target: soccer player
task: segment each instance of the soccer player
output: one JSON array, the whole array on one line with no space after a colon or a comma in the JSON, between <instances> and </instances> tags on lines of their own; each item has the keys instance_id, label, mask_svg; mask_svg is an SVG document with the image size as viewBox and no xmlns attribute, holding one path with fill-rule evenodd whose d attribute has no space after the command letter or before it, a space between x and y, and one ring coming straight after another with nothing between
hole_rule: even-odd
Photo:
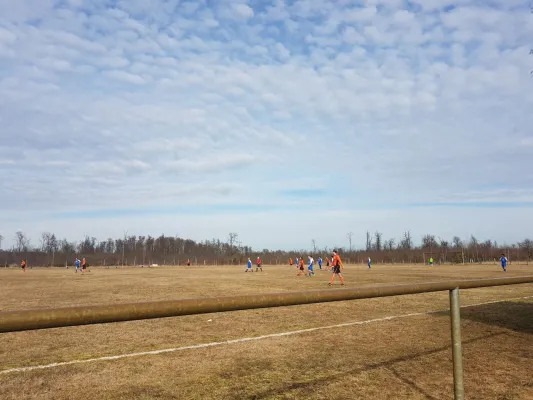
<instances>
[{"instance_id":1,"label":"soccer player","mask_svg":"<svg viewBox=\"0 0 533 400\"><path fill-rule=\"evenodd\" d=\"M340 279L342 287L346 284L345 283L341 273L341 269L344 269L344 267L339 255L338 255L336 250L333 250L332 268L333 272L332 277L329 283L330 287L333 283L335 279L335 275L338 275Z\"/></svg>"},{"instance_id":2,"label":"soccer player","mask_svg":"<svg viewBox=\"0 0 533 400\"><path fill-rule=\"evenodd\" d=\"M292 266L293 265L293 261L292 258L289 258L289 265Z\"/></svg>"},{"instance_id":3,"label":"soccer player","mask_svg":"<svg viewBox=\"0 0 533 400\"><path fill-rule=\"evenodd\" d=\"M247 266L247 270L246 268L245 272L251 271L249 272L253 272L251 259L249 258L248 257Z\"/></svg>"},{"instance_id":4,"label":"soccer player","mask_svg":"<svg viewBox=\"0 0 533 400\"><path fill-rule=\"evenodd\" d=\"M303 258L300 258L299 261L299 271L297 275L298 276L302 275L304 272L304 263Z\"/></svg>"},{"instance_id":5,"label":"soccer player","mask_svg":"<svg viewBox=\"0 0 533 400\"><path fill-rule=\"evenodd\" d=\"M314 272L313 268L314 264L314 259L310 256L308 254L308 271L307 276L309 276L310 277L315 275Z\"/></svg>"},{"instance_id":6,"label":"soccer player","mask_svg":"<svg viewBox=\"0 0 533 400\"><path fill-rule=\"evenodd\" d=\"M81 271L82 273L86 272L87 266L88 266L87 262L85 258L83 258L81 264Z\"/></svg>"},{"instance_id":7,"label":"soccer player","mask_svg":"<svg viewBox=\"0 0 533 400\"><path fill-rule=\"evenodd\" d=\"M323 262L321 257L319 257L317 261L319 266L319 269L322 270L322 262Z\"/></svg>"},{"instance_id":8,"label":"soccer player","mask_svg":"<svg viewBox=\"0 0 533 400\"><path fill-rule=\"evenodd\" d=\"M371 269L371 259L372 258L368 257L368 263L367 261L368 269Z\"/></svg>"},{"instance_id":9,"label":"soccer player","mask_svg":"<svg viewBox=\"0 0 533 400\"><path fill-rule=\"evenodd\" d=\"M256 262L256 271L257 273L259 268L262 272L263 271L262 268L262 262L259 256L258 255Z\"/></svg>"},{"instance_id":10,"label":"soccer player","mask_svg":"<svg viewBox=\"0 0 533 400\"><path fill-rule=\"evenodd\" d=\"M429 265L432 266L433 265L433 261L434 261L432 257L430 257L429 261Z\"/></svg>"},{"instance_id":11,"label":"soccer player","mask_svg":"<svg viewBox=\"0 0 533 400\"><path fill-rule=\"evenodd\" d=\"M502 253L500 258L501 266L504 272L506 272L506 270L508 259L506 258L504 253Z\"/></svg>"},{"instance_id":12,"label":"soccer player","mask_svg":"<svg viewBox=\"0 0 533 400\"><path fill-rule=\"evenodd\" d=\"M187 262L187 266L190 266L191 264L190 259L188 259Z\"/></svg>"},{"instance_id":13,"label":"soccer player","mask_svg":"<svg viewBox=\"0 0 533 400\"><path fill-rule=\"evenodd\" d=\"M295 263L298 268L299 265L299 259L297 256L295 259Z\"/></svg>"},{"instance_id":14,"label":"soccer player","mask_svg":"<svg viewBox=\"0 0 533 400\"><path fill-rule=\"evenodd\" d=\"M24 258L21 262L21 268L22 272L25 272L26 270L27 263L25 259Z\"/></svg>"},{"instance_id":15,"label":"soccer player","mask_svg":"<svg viewBox=\"0 0 533 400\"><path fill-rule=\"evenodd\" d=\"M76 256L75 265L76 268L75 271L77 273L80 267L81 262Z\"/></svg>"}]
</instances>

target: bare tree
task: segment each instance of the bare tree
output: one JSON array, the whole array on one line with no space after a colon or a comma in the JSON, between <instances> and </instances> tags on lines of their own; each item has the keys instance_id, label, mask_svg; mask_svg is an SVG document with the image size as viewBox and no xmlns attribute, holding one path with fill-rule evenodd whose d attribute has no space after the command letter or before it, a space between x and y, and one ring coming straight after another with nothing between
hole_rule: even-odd
<instances>
[{"instance_id":1,"label":"bare tree","mask_svg":"<svg viewBox=\"0 0 533 400\"><path fill-rule=\"evenodd\" d=\"M50 234L49 233L48 239L46 245L45 252L48 254L52 254L51 266L52 265L53 266L55 262L55 255L59 248L59 245L56 237L54 233Z\"/></svg>"},{"instance_id":2,"label":"bare tree","mask_svg":"<svg viewBox=\"0 0 533 400\"><path fill-rule=\"evenodd\" d=\"M435 236L430 234L427 234L422 237L422 243L421 247L424 251L424 264L426 261L426 253L430 258L431 261L433 258L433 249L437 247L438 246L438 242L436 241Z\"/></svg>"},{"instance_id":3,"label":"bare tree","mask_svg":"<svg viewBox=\"0 0 533 400\"><path fill-rule=\"evenodd\" d=\"M236 243L238 238L238 234L234 232L230 232L228 236L228 244L230 249L230 253L233 254L234 250L235 243Z\"/></svg>"},{"instance_id":4,"label":"bare tree","mask_svg":"<svg viewBox=\"0 0 533 400\"><path fill-rule=\"evenodd\" d=\"M17 231L15 235L15 250L19 252L26 251L30 248L29 247L30 241L22 231Z\"/></svg>"},{"instance_id":5,"label":"bare tree","mask_svg":"<svg viewBox=\"0 0 533 400\"><path fill-rule=\"evenodd\" d=\"M0 251L2 247L2 242L4 238L0 233Z\"/></svg>"},{"instance_id":6,"label":"bare tree","mask_svg":"<svg viewBox=\"0 0 533 400\"><path fill-rule=\"evenodd\" d=\"M55 254L59 249L59 244L55 235L55 234L48 232L43 232L41 235L41 251L47 254L52 254L51 264L54 265L55 258Z\"/></svg>"},{"instance_id":7,"label":"bare tree","mask_svg":"<svg viewBox=\"0 0 533 400\"><path fill-rule=\"evenodd\" d=\"M315 239L312 239L312 243L313 251L316 255L317 249L316 243Z\"/></svg>"},{"instance_id":8,"label":"bare tree","mask_svg":"<svg viewBox=\"0 0 533 400\"><path fill-rule=\"evenodd\" d=\"M444 252L444 261L446 264L447 260L447 256L449 247L449 242L439 237L439 244L442 250L443 248Z\"/></svg>"},{"instance_id":9,"label":"bare tree","mask_svg":"<svg viewBox=\"0 0 533 400\"><path fill-rule=\"evenodd\" d=\"M528 264L529 262L533 256L533 241L529 239L525 239L525 240L520 243L519 242L519 247L525 250L526 252L527 258Z\"/></svg>"},{"instance_id":10,"label":"bare tree","mask_svg":"<svg viewBox=\"0 0 533 400\"><path fill-rule=\"evenodd\" d=\"M348 232L346 235L347 238L349 242L349 250L351 253L352 249L352 244L353 232Z\"/></svg>"},{"instance_id":11,"label":"bare tree","mask_svg":"<svg viewBox=\"0 0 533 400\"><path fill-rule=\"evenodd\" d=\"M405 233L404 231L404 236L400 243L399 247L403 249L410 250L413 248L412 236L411 235L410 231L406 231Z\"/></svg>"},{"instance_id":12,"label":"bare tree","mask_svg":"<svg viewBox=\"0 0 533 400\"><path fill-rule=\"evenodd\" d=\"M76 249L76 243L70 242L68 240L64 239L59 242L59 247L62 253L66 254L70 254L69 255L74 253Z\"/></svg>"},{"instance_id":13,"label":"bare tree","mask_svg":"<svg viewBox=\"0 0 533 400\"><path fill-rule=\"evenodd\" d=\"M470 248L475 250L476 254L476 263L479 259L479 242L477 238L473 235L471 235L469 246Z\"/></svg>"},{"instance_id":14,"label":"bare tree","mask_svg":"<svg viewBox=\"0 0 533 400\"><path fill-rule=\"evenodd\" d=\"M383 234L377 231L376 231L374 235L375 239L375 248L378 252L382 250L383 248L382 238Z\"/></svg>"},{"instance_id":15,"label":"bare tree","mask_svg":"<svg viewBox=\"0 0 533 400\"><path fill-rule=\"evenodd\" d=\"M100 242L87 234L81 241L73 242L63 239L58 241L53 233L46 232L39 235L37 246L33 247L24 233L19 232L13 241L8 244L15 252L20 249L18 256L25 254L33 265L57 264L62 266L76 255L90 255L96 265L120 265L122 257L125 266L131 258L134 264L136 259L142 259L143 264L160 263L171 260L180 264L189 258L195 263L218 262L240 263L243 256L261 256L266 260L280 259L286 257L294 256L294 252L266 249L255 251L250 247L241 244L236 233L231 233L228 241L219 239L205 240L198 242L188 239L162 235L156 238L149 236L125 236L118 239L111 238ZM514 260L533 260L533 243L529 238L513 246L507 245L499 246L493 241L478 241L469 237L465 242L457 237L452 241L446 241L438 237L434 239L433 235L425 235L420 243L414 244L410 232L406 231L401 238L396 240L397 248L394 239L385 240L379 232L378 235L367 233L367 243L371 245L369 250L386 250L388 254L381 253L384 260L389 259L394 262L405 260L419 262L423 252L426 257L430 248L439 248L439 257L445 262L465 262L465 258L476 257L476 252L471 246L476 242L479 249L479 260L485 260L500 252L507 253L510 261L512 255ZM357 245L352 242L351 251L356 260L365 257L366 249L356 249ZM328 249L318 248L316 239L312 239L313 251L320 253L324 251L329 254ZM297 251L298 256L307 252L309 250ZM350 238L347 234L345 240L347 245ZM346 252L350 251L346 245ZM338 248L342 255L343 250Z\"/></svg>"},{"instance_id":16,"label":"bare tree","mask_svg":"<svg viewBox=\"0 0 533 400\"><path fill-rule=\"evenodd\" d=\"M463 264L465 263L464 250L464 244L462 240L457 236L454 236L452 240L453 246L456 250L461 249L461 259Z\"/></svg>"},{"instance_id":17,"label":"bare tree","mask_svg":"<svg viewBox=\"0 0 533 400\"><path fill-rule=\"evenodd\" d=\"M47 253L48 253L49 245L51 238L52 234L49 232L42 232L40 241L41 243L41 251Z\"/></svg>"},{"instance_id":18,"label":"bare tree","mask_svg":"<svg viewBox=\"0 0 533 400\"><path fill-rule=\"evenodd\" d=\"M366 234L366 251L370 251L372 248L372 239L371 235L369 231L367 231Z\"/></svg>"},{"instance_id":19,"label":"bare tree","mask_svg":"<svg viewBox=\"0 0 533 400\"><path fill-rule=\"evenodd\" d=\"M435 238L435 236L430 234L427 234L422 237L422 246L423 248L427 248L431 250L432 252L433 248L438 247L438 243Z\"/></svg>"}]
</instances>

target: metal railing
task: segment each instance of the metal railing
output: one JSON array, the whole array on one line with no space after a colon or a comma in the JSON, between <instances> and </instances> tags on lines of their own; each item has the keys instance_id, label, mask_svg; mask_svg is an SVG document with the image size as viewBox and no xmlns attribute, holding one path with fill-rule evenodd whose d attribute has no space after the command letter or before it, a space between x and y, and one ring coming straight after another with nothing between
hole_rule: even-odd
<instances>
[{"instance_id":1,"label":"metal railing","mask_svg":"<svg viewBox=\"0 0 533 400\"><path fill-rule=\"evenodd\" d=\"M459 289L467 289L518 284L533 283L533 276L519 276L519 277L445 281L386 286L335 289L250 295L189 299L122 304L28 310L0 312L0 333L84 325L192 315L252 309L363 299L445 291L449 291L454 385L455 400L464 400L464 392L460 322L460 306Z\"/></svg>"}]
</instances>

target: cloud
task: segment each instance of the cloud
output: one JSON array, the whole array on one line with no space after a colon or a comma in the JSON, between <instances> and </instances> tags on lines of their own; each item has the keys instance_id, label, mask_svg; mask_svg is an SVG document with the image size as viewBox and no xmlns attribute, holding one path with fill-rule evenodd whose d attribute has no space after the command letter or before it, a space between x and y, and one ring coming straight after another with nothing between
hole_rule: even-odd
<instances>
[{"instance_id":1,"label":"cloud","mask_svg":"<svg viewBox=\"0 0 533 400\"><path fill-rule=\"evenodd\" d=\"M239 229L242 241L262 248L280 242L302 246L309 241L287 227L301 223L312 236L321 227L329 227L321 236L322 242L336 242L342 230L379 229L397 236L405 229L466 236L471 232L501 241L527 235L527 218L519 219L517 212L527 212L532 199L533 176L530 166L532 153L533 93L531 89L533 18L527 2L516 0L490 4L472 0L403 2L302 0L291 2L278 0L265 4L237 0L229 2L139 0L107 2L0 0L0 220L4 236L22 226L33 232L48 224L74 239L79 232L71 226L80 221L97 236L108 237L113 228L105 225L133 224L138 229L172 229L180 220L188 220L182 233L200 239ZM512 232L485 223L495 208L516 223ZM276 223L288 230L279 236ZM53 219L63 213L73 220ZM247 228L255 220L262 229ZM122 208L128 219L119 219Z\"/></svg>"},{"instance_id":2,"label":"cloud","mask_svg":"<svg viewBox=\"0 0 533 400\"><path fill-rule=\"evenodd\" d=\"M17 40L17 36L12 32L6 29L0 27L0 43L8 44L12 44L13 43Z\"/></svg>"},{"instance_id":3,"label":"cloud","mask_svg":"<svg viewBox=\"0 0 533 400\"><path fill-rule=\"evenodd\" d=\"M118 70L112 70L110 71L104 71L103 74L109 78L137 85L146 83L144 79L141 76Z\"/></svg>"},{"instance_id":4,"label":"cloud","mask_svg":"<svg viewBox=\"0 0 533 400\"><path fill-rule=\"evenodd\" d=\"M254 12L252 8L246 4L233 3L231 6L232 10L231 12L235 15L236 18L243 19L248 19L253 17L254 16Z\"/></svg>"},{"instance_id":5,"label":"cloud","mask_svg":"<svg viewBox=\"0 0 533 400\"><path fill-rule=\"evenodd\" d=\"M244 154L238 155L232 155L217 157L190 158L173 161L171 161L166 165L172 170L181 173L207 173L227 170L230 169L237 169L252 164L255 160L253 156Z\"/></svg>"}]
</instances>

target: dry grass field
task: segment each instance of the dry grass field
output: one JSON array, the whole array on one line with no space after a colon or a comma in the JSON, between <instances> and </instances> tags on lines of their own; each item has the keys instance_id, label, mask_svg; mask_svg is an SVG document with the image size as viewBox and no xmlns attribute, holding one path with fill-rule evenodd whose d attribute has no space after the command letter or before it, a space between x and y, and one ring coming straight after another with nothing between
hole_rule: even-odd
<instances>
[{"instance_id":1,"label":"dry grass field","mask_svg":"<svg viewBox=\"0 0 533 400\"><path fill-rule=\"evenodd\" d=\"M453 395L449 317L447 312L437 312L449 308L447 292L427 294L193 316L0 334L0 399L440 399L451 399ZM75 274L73 269L33 269L23 273L18 269L0 270L0 310L8 310L189 298L193 297L291 291L326 288L330 273L317 270L315 277L296 277L296 268L287 266L264 267L264 272L244 273L244 267L173 267L106 269L96 267L84 275ZM533 297L533 284L461 291L461 310L466 399L533 400ZM370 271L359 265L346 267L344 274L349 287L473 278L533 275L533 266L510 266L506 274L496 265L419 266L401 265L375 265ZM272 334L259 340L219 344L215 346L183 349L165 353L95 361L22 371L9 371L15 368L188 346ZM357 322L361 323L278 336L273 334Z\"/></svg>"}]
</instances>

